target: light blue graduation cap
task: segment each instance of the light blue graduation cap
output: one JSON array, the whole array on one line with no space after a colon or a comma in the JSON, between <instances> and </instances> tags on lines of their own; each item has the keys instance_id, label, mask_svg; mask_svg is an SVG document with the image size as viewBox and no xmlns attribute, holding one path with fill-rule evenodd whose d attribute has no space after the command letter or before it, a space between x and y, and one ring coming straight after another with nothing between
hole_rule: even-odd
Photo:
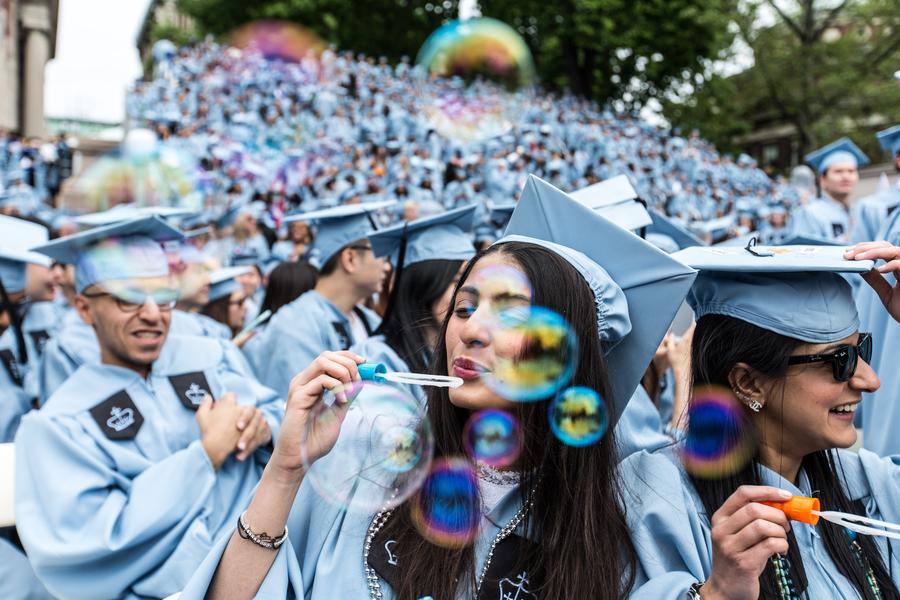
<instances>
[{"instance_id":1,"label":"light blue graduation cap","mask_svg":"<svg viewBox=\"0 0 900 600\"><path fill-rule=\"evenodd\" d=\"M652 220L643 204L638 201L638 194L626 175L619 175L573 192L568 195L613 222L628 230L639 230L651 224Z\"/></svg>"},{"instance_id":2,"label":"light blue graduation cap","mask_svg":"<svg viewBox=\"0 0 900 600\"><path fill-rule=\"evenodd\" d=\"M489 204L488 208L490 221L494 225L499 228L505 227L507 224L516 207L517 203L515 202L509 202L511 203L499 204Z\"/></svg>"},{"instance_id":3,"label":"light blue graduation cap","mask_svg":"<svg viewBox=\"0 0 900 600\"><path fill-rule=\"evenodd\" d=\"M195 210L184 208L160 206L147 206L141 207L131 204L119 205L104 211L76 216L72 219L80 225L91 227L103 226L135 220L151 216L157 216L164 218L185 216L196 214Z\"/></svg>"},{"instance_id":4,"label":"light blue graduation cap","mask_svg":"<svg viewBox=\"0 0 900 600\"><path fill-rule=\"evenodd\" d=\"M520 241L534 243L554 251L576 268L593 292L598 312L599 335L607 358L614 411L611 424L618 419L638 385L660 342L665 335L696 275L695 271L674 260L651 244L599 215L548 183L530 175L501 243Z\"/></svg>"},{"instance_id":5,"label":"light blue graduation cap","mask_svg":"<svg viewBox=\"0 0 900 600\"><path fill-rule=\"evenodd\" d=\"M672 255L685 264L701 271L688 297L688 301L698 318L711 314L730 316L782 335L812 343L828 343L840 340L857 331L859 322L851 287L838 273L866 272L873 267L873 261L844 260L842 247L822 246L780 246L770 247L755 246L748 248L733 247L691 248Z\"/></svg>"},{"instance_id":6,"label":"light blue graduation cap","mask_svg":"<svg viewBox=\"0 0 900 600\"><path fill-rule=\"evenodd\" d=\"M847 137L843 137L836 141L829 144L824 147L806 155L804 159L819 175L823 174L829 167L839 163L851 163L857 167L864 166L869 164L869 160L861 150Z\"/></svg>"},{"instance_id":7,"label":"light blue graduation cap","mask_svg":"<svg viewBox=\"0 0 900 600\"><path fill-rule=\"evenodd\" d=\"M374 211L394 205L395 201L382 201L378 202L345 205L298 214L285 216L283 221L287 223L299 220L311 222L317 228L312 246L316 252L315 267L320 268L342 249L353 242L363 239L377 229L374 218Z\"/></svg>"},{"instance_id":8,"label":"light blue graduation cap","mask_svg":"<svg viewBox=\"0 0 900 600\"><path fill-rule=\"evenodd\" d=\"M807 235L793 235L782 242L779 246L842 246L844 245L833 240Z\"/></svg>"},{"instance_id":9,"label":"light blue graduation cap","mask_svg":"<svg viewBox=\"0 0 900 600\"><path fill-rule=\"evenodd\" d=\"M44 226L21 219L5 216L0 216L0 281L6 291L10 293L23 291L26 286L26 278L27 264L37 264L50 267L51 262L45 255L30 251L35 247L46 243L48 239L48 231Z\"/></svg>"},{"instance_id":10,"label":"light blue graduation cap","mask_svg":"<svg viewBox=\"0 0 900 600\"><path fill-rule=\"evenodd\" d=\"M415 220L375 232L368 236L376 256L390 256L391 263L396 267L401 253L403 254L403 267L429 260L456 260L467 261L475 255L475 249L472 242L472 232L476 205L470 205L430 217Z\"/></svg>"},{"instance_id":11,"label":"light blue graduation cap","mask_svg":"<svg viewBox=\"0 0 900 600\"><path fill-rule=\"evenodd\" d=\"M876 136L882 148L891 155L892 158L900 154L900 125L896 125L887 129L877 132Z\"/></svg>"},{"instance_id":12,"label":"light blue graduation cap","mask_svg":"<svg viewBox=\"0 0 900 600\"><path fill-rule=\"evenodd\" d=\"M648 238L651 233L665 235L672 239L679 249L682 249L693 246L705 246L705 243L687 229L676 223L661 213L651 208L647 210L652 222L647 229Z\"/></svg>"},{"instance_id":13,"label":"light blue graduation cap","mask_svg":"<svg viewBox=\"0 0 900 600\"><path fill-rule=\"evenodd\" d=\"M250 267L244 266L237 267L226 267L212 271L209 275L209 302L217 300L230 295L242 288L235 278L250 271Z\"/></svg>"},{"instance_id":14,"label":"light blue graduation cap","mask_svg":"<svg viewBox=\"0 0 900 600\"><path fill-rule=\"evenodd\" d=\"M182 233L156 215L134 220L91 229L57 239L33 249L61 263L75 265L75 286L78 293L95 284L107 285L112 282L146 278L158 278L169 276L169 264L161 242L184 239Z\"/></svg>"}]
</instances>

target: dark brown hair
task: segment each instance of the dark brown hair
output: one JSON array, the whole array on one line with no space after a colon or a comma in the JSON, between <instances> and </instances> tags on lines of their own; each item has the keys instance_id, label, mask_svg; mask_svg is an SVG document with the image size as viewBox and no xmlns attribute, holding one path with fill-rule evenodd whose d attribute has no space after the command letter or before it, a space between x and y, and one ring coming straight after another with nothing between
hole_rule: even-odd
<instances>
[{"instance_id":1,"label":"dark brown hair","mask_svg":"<svg viewBox=\"0 0 900 600\"><path fill-rule=\"evenodd\" d=\"M517 467L521 478L520 492L522 503L533 489L533 505L522 524L538 541L518 557L519 564L531 574L532 591L545 600L561 600L587 594L598 599L625 598L633 585L636 555L629 538L618 476L615 437L611 429L598 444L581 448L564 445L551 433L547 416L547 400L516 404L514 411L522 429L524 444ZM516 242L494 246L470 261L454 291L453 301L479 259L490 254L502 253L519 264L535 288L534 303L560 313L579 334L579 359L570 384L595 388L612 409L606 365L597 332L597 320L593 294L576 270L557 254L538 245ZM438 600L454 599L460 589L476 590L474 548L448 549L430 543L416 531L410 514L411 500L400 506L385 526L386 533L402 547L407 557L396 592L399 600L413 600L427 594ZM435 457L465 456L461 432L470 412L451 404L446 388L432 388L429 393L427 414L435 436ZM444 320L431 368L435 374L447 374L446 329L452 310Z\"/></svg>"}]
</instances>

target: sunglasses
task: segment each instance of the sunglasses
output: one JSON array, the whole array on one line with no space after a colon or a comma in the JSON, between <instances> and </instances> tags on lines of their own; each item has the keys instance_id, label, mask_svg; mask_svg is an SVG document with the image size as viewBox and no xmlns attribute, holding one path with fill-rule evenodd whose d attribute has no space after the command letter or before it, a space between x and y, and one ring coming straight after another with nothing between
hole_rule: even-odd
<instances>
[{"instance_id":1,"label":"sunglasses","mask_svg":"<svg viewBox=\"0 0 900 600\"><path fill-rule=\"evenodd\" d=\"M92 298L110 297L114 300L121 311L127 313L136 313L145 305L147 301L153 301L161 311L166 312L171 311L175 307L178 297L178 292L175 290L162 290L141 296L128 294L128 298L124 298L118 295L105 292L89 294L82 294L88 298Z\"/></svg>"},{"instance_id":2,"label":"sunglasses","mask_svg":"<svg viewBox=\"0 0 900 600\"><path fill-rule=\"evenodd\" d=\"M872 334L868 333L861 333L857 344L838 347L833 353L825 354L801 355L793 356L788 360L788 365L807 364L821 362L830 362L832 366L833 378L839 382L847 382L854 376L860 358L866 362L870 362L873 350Z\"/></svg>"}]
</instances>

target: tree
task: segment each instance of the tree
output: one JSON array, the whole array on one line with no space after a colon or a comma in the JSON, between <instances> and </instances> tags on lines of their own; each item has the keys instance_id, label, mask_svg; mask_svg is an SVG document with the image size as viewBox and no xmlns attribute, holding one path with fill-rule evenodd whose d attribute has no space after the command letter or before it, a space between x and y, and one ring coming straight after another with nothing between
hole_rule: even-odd
<instances>
[{"instance_id":1,"label":"tree","mask_svg":"<svg viewBox=\"0 0 900 600\"><path fill-rule=\"evenodd\" d=\"M665 115L675 124L700 128L704 135L726 147L729 137L767 122L789 123L796 131L799 155L848 134L873 157L880 155L870 129L895 123L900 119L900 87L890 75L900 60L900 4L895 0L745 0L735 14L734 23L739 37L753 53L754 66L731 77L714 76L702 82L690 98L665 103ZM775 16L774 23L761 23L760 14L764 7Z\"/></svg>"},{"instance_id":2,"label":"tree","mask_svg":"<svg viewBox=\"0 0 900 600\"><path fill-rule=\"evenodd\" d=\"M728 23L735 0L561 0L553 3L541 0L480 0L482 14L503 20L518 28L531 48L543 85L553 89L569 89L575 93L601 102L614 101L622 108L638 109L652 98L660 98L707 70L709 61L717 56L732 43Z\"/></svg>"},{"instance_id":3,"label":"tree","mask_svg":"<svg viewBox=\"0 0 900 600\"><path fill-rule=\"evenodd\" d=\"M194 18L200 30L224 37L239 26L260 19L283 19L305 26L341 49L354 50L374 57L385 56L395 62L405 55L413 58L429 34L443 23L445 19L455 17L458 10L458 0L435 0L431 3L420 3L413 0L368 0L361 2L345 0L179 0L180 9Z\"/></svg>"}]
</instances>

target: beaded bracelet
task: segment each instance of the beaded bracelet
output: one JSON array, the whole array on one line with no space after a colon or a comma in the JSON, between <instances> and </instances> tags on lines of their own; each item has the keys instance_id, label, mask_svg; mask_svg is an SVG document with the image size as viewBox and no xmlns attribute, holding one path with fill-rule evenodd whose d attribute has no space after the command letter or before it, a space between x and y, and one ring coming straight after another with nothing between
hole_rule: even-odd
<instances>
[{"instance_id":1,"label":"beaded bracelet","mask_svg":"<svg viewBox=\"0 0 900 600\"><path fill-rule=\"evenodd\" d=\"M248 539L258 546L271 550L277 550L284 542L287 538L288 534L288 529L286 525L281 537L273 538L264 532L259 534L252 532L245 521L245 517L246 511L239 516L238 523L238 532L241 538Z\"/></svg>"}]
</instances>

